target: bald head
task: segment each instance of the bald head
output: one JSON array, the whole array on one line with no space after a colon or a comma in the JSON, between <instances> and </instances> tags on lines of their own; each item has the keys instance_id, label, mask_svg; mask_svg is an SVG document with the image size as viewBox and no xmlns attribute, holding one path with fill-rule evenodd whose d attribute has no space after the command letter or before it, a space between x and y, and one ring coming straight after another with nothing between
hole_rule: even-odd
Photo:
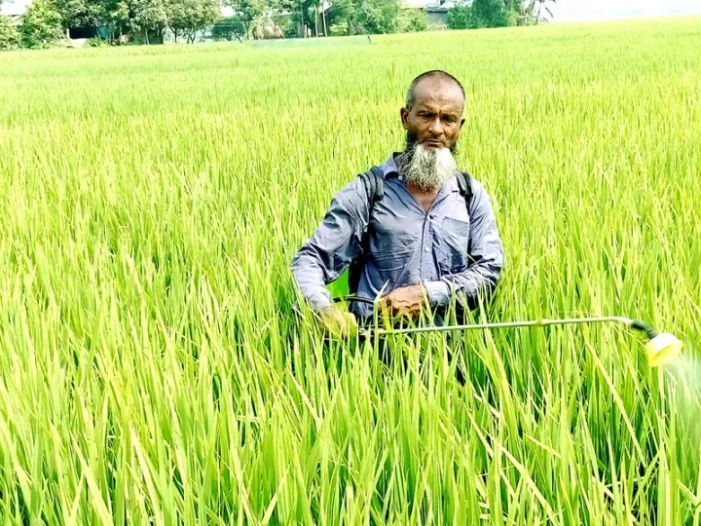
<instances>
[{"instance_id":1,"label":"bald head","mask_svg":"<svg viewBox=\"0 0 701 526\"><path fill-rule=\"evenodd\" d=\"M434 92L438 90L445 91L453 91L452 95L457 95L458 91L464 104L466 98L464 89L461 83L452 75L442 70L432 70L423 73L415 78L412 82L408 90L406 100L406 109L411 110L416 103L417 99L427 91Z\"/></svg>"}]
</instances>

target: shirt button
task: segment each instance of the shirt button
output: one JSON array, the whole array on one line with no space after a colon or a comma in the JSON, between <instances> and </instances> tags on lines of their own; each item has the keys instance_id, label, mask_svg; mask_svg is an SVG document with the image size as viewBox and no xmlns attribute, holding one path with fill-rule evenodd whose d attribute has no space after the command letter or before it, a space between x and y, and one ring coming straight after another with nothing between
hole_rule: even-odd
<instances>
[{"instance_id":1,"label":"shirt button","mask_svg":"<svg viewBox=\"0 0 701 526\"><path fill-rule=\"evenodd\" d=\"M424 249L425 252L429 252L430 250L430 249L427 245Z\"/></svg>"}]
</instances>

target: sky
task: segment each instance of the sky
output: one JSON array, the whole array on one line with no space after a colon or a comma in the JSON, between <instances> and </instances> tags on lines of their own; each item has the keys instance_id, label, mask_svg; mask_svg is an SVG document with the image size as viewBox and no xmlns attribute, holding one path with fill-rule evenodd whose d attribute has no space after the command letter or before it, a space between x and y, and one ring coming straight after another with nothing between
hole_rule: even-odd
<instances>
[{"instance_id":1,"label":"sky","mask_svg":"<svg viewBox=\"0 0 701 526\"><path fill-rule=\"evenodd\" d=\"M549 6L553 14L552 23L581 21L588 20L604 20L635 17L649 17L683 15L701 15L701 0L558 0L554 4L550 2Z\"/></svg>"}]
</instances>

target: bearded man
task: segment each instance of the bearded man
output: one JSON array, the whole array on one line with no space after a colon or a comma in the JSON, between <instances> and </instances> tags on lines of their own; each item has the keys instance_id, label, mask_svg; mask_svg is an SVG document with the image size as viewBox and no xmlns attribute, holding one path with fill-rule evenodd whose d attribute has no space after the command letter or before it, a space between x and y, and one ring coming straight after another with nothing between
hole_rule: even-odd
<instances>
[{"instance_id":1,"label":"bearded man","mask_svg":"<svg viewBox=\"0 0 701 526\"><path fill-rule=\"evenodd\" d=\"M356 295L373 300L392 315L406 316L415 319L429 308L435 322L440 324L446 308L454 297L463 306L474 308L480 298L488 298L496 287L504 261L503 248L489 196L480 183L460 173L453 157L464 122L465 92L459 81L444 71L434 70L426 72L414 79L408 91L405 107L399 112L406 135L405 151L393 153L386 162L373 171L380 179L383 194L375 201L369 200L366 182L359 176L336 194L320 226L294 257L291 268L299 290L309 306L318 314L324 327L332 333L346 335L373 316L372 304L353 302L350 313L335 308L326 285L337 279L359 255L363 263ZM464 180L469 184L469 198L465 199Z\"/></svg>"}]
</instances>

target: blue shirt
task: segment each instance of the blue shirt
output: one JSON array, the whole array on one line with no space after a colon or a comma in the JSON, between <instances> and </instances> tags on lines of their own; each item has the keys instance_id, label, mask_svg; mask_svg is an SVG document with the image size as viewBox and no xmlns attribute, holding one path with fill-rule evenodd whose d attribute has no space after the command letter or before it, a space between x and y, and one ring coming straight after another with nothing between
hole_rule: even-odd
<instances>
[{"instance_id":1,"label":"blue shirt","mask_svg":"<svg viewBox=\"0 0 701 526\"><path fill-rule=\"evenodd\" d=\"M472 178L473 197L468 210L455 178L448 179L440 189L427 214L408 189L396 166L394 153L381 167L384 178L384 196L375 203L370 219L367 193L358 177L334 195L330 207L318 228L294 257L291 268L300 292L312 309L318 311L333 304L326 285L338 278L361 251L361 238L369 220L369 252L359 283L358 296L374 299L384 296L396 288L423 283L432 307L447 305L455 294L473 305L479 295L491 293L497 284L504 261L504 254L489 196L480 183ZM354 301L351 309L356 315L365 318L372 316L372 306Z\"/></svg>"}]
</instances>

